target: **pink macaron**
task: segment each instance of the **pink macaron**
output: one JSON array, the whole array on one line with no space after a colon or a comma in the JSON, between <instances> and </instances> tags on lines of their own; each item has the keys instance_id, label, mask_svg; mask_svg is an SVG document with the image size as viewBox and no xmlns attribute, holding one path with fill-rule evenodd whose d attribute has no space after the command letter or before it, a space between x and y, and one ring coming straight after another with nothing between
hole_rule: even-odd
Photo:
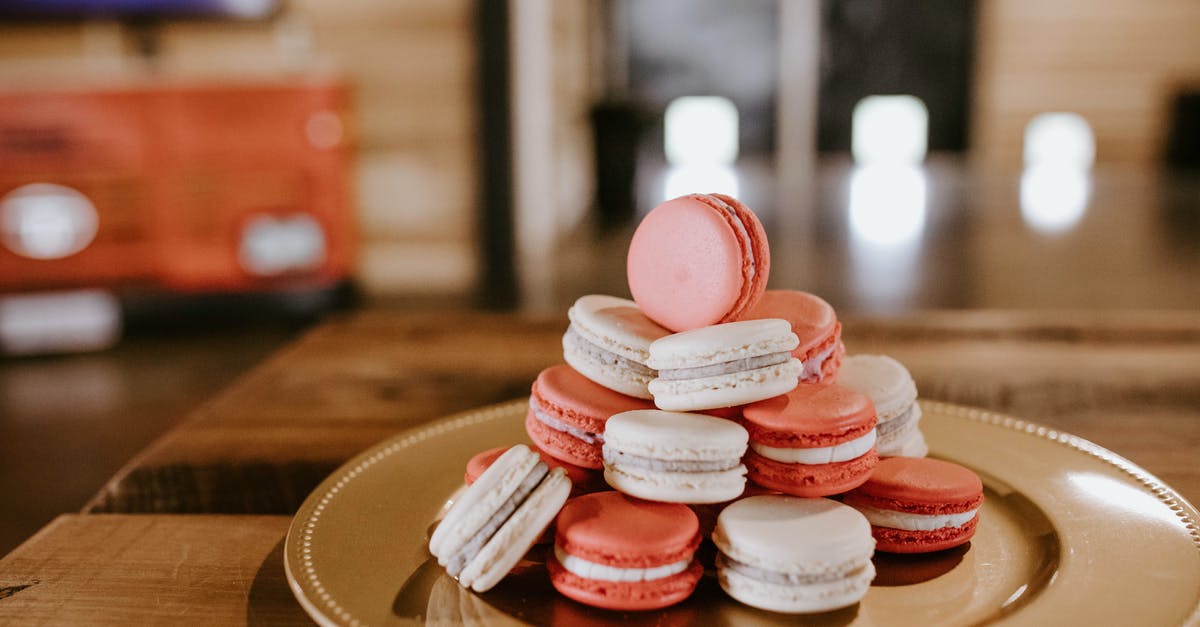
<instances>
[{"instance_id":1,"label":"pink macaron","mask_svg":"<svg viewBox=\"0 0 1200 627\"><path fill-rule=\"evenodd\" d=\"M979 520L979 511L984 498L981 478L971 470L947 461L925 458L892 457L881 460L866 483L846 495L845 503L858 509L870 522L878 550L895 553L923 553L943 550L964 544L973 537Z\"/></svg>"},{"instance_id":2,"label":"pink macaron","mask_svg":"<svg viewBox=\"0 0 1200 627\"><path fill-rule=\"evenodd\" d=\"M655 406L649 401L624 395L591 381L567 365L559 364L543 370L532 385L529 410L525 422L526 432L539 449L558 459L583 468L598 469L603 468L603 430L608 418L615 414L640 409L651 409Z\"/></svg>"},{"instance_id":3,"label":"pink macaron","mask_svg":"<svg viewBox=\"0 0 1200 627\"><path fill-rule=\"evenodd\" d=\"M603 479L603 474L599 470L581 467L555 458L534 445L533 449L539 454L541 460L551 468L562 468L572 483L572 497L593 492L611 489ZM483 451L473 456L467 463L464 475L465 484L469 486L491 466L511 446L501 446Z\"/></svg>"},{"instance_id":4,"label":"pink macaron","mask_svg":"<svg viewBox=\"0 0 1200 627\"><path fill-rule=\"evenodd\" d=\"M875 446L877 417L871 400L863 394L836 384L801 383L790 393L745 406L741 422L749 433L750 449L744 461L751 481L763 487L802 497L828 496L849 491L867 480L879 459Z\"/></svg>"},{"instance_id":5,"label":"pink macaron","mask_svg":"<svg viewBox=\"0 0 1200 627\"><path fill-rule=\"evenodd\" d=\"M802 362L803 368L800 378L802 382L829 382L835 379L846 352L841 339L841 325L832 306L818 296L807 292L790 290L767 290L755 306L745 317L749 319L780 318L788 321L799 340L799 344L793 352L794 356Z\"/></svg>"},{"instance_id":6,"label":"pink macaron","mask_svg":"<svg viewBox=\"0 0 1200 627\"><path fill-rule=\"evenodd\" d=\"M565 596L588 605L611 610L646 610L663 608L684 600L693 592L702 575L702 566L694 557L701 540L697 517L686 505L645 501L616 492L602 492L571 499L557 517L554 555L546 562L552 585Z\"/></svg>"},{"instance_id":7,"label":"pink macaron","mask_svg":"<svg viewBox=\"0 0 1200 627\"><path fill-rule=\"evenodd\" d=\"M627 278L634 301L646 316L667 329L678 332L742 319L756 303L764 291L769 274L770 258L766 233L754 213L734 198L720 194L692 194L667 201L657 206L641 221L632 238L627 259Z\"/></svg>"}]
</instances>

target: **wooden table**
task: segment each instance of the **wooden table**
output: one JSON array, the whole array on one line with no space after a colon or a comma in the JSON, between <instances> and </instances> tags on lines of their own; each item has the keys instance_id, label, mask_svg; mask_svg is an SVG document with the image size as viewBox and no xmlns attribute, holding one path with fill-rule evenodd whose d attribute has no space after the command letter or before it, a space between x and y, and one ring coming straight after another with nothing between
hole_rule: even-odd
<instances>
[{"instance_id":1,"label":"wooden table","mask_svg":"<svg viewBox=\"0 0 1200 627\"><path fill-rule=\"evenodd\" d=\"M280 552L291 514L319 481L356 452L402 429L460 410L523 396L539 370L559 361L564 320L531 320L509 315L460 312L404 313L369 311L341 317L318 327L250 373L129 463L80 513L61 516L0 562L0 622L251 623L308 623L287 587ZM927 313L898 319L844 319L846 344L851 353L879 352L893 355L910 367L923 397L973 405L1013 414L1077 434L1120 453L1163 479L1194 503L1200 497L1200 312L1120 313L1072 312L1036 313L969 311Z\"/></svg>"}]
</instances>

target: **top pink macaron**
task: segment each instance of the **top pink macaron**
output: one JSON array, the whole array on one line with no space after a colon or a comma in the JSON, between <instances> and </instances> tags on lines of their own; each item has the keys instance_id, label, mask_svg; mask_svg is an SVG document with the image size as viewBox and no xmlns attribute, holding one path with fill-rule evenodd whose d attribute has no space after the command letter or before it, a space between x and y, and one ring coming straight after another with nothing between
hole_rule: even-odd
<instances>
[{"instance_id":1,"label":"top pink macaron","mask_svg":"<svg viewBox=\"0 0 1200 627\"><path fill-rule=\"evenodd\" d=\"M659 205L644 218L633 235L627 258L627 276L633 299L647 317L671 331L679 332L742 319L763 295L769 275L770 257L766 234L760 222L751 210L732 197L720 194L692 194L667 201Z\"/></svg>"}]
</instances>

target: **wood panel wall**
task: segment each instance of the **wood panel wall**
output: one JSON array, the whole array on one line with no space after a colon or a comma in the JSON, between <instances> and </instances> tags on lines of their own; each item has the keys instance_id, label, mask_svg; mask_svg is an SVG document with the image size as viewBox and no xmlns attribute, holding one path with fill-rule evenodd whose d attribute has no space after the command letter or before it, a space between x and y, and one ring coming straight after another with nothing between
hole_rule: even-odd
<instances>
[{"instance_id":1,"label":"wood panel wall","mask_svg":"<svg viewBox=\"0 0 1200 627\"><path fill-rule=\"evenodd\" d=\"M1034 115L1048 111L1073 111L1085 116L1096 135L1097 161L1149 165L1162 161L1172 99L1181 88L1200 89L1200 1L1188 0L981 0L971 144L974 152L987 166L1021 167L1023 128Z\"/></svg>"}]
</instances>

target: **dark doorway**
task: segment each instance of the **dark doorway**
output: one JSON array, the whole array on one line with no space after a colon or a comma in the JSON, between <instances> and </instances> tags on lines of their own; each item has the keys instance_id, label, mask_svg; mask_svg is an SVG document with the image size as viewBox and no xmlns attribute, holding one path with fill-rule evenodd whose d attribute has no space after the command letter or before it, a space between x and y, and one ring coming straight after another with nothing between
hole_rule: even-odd
<instances>
[{"instance_id":1,"label":"dark doorway","mask_svg":"<svg viewBox=\"0 0 1200 627\"><path fill-rule=\"evenodd\" d=\"M851 142L851 119L855 104L868 95L910 94L922 99L929 111L928 150L964 151L969 145L969 106L977 5L974 0L822 0L822 44L819 107L818 149L824 152L849 150Z\"/></svg>"}]
</instances>

